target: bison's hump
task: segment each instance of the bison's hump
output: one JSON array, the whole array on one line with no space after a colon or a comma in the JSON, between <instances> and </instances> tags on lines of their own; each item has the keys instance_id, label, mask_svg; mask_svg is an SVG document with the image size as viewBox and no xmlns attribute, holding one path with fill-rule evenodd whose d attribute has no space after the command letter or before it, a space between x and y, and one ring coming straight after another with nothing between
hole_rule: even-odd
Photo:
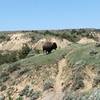
<instances>
[{"instance_id":1,"label":"bison's hump","mask_svg":"<svg viewBox=\"0 0 100 100\"><path fill-rule=\"evenodd\" d=\"M52 46L52 42L48 42L44 43L43 47L47 47Z\"/></svg>"}]
</instances>

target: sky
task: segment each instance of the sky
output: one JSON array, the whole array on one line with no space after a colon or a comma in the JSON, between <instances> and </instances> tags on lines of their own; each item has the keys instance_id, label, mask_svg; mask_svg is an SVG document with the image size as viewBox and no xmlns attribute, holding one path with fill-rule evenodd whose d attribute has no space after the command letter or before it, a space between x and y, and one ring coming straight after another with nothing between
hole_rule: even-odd
<instances>
[{"instance_id":1,"label":"sky","mask_svg":"<svg viewBox=\"0 0 100 100\"><path fill-rule=\"evenodd\" d=\"M0 0L0 31L11 30L37 30L51 29L61 29L78 28L100 28L100 0Z\"/></svg>"}]
</instances>

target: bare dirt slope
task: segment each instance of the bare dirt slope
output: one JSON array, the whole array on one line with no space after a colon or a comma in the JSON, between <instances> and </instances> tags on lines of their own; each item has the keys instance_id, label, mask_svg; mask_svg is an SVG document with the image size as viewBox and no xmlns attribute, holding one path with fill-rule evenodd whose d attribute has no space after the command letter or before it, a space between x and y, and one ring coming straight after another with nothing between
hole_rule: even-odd
<instances>
[{"instance_id":1,"label":"bare dirt slope","mask_svg":"<svg viewBox=\"0 0 100 100\"><path fill-rule=\"evenodd\" d=\"M44 38L40 39L37 43L33 44L32 48L35 49L43 50L42 49L42 45L47 41L56 42L59 49L60 48L64 48L68 46L68 45L72 43L66 39L62 39L55 37L47 37L49 38Z\"/></svg>"},{"instance_id":2,"label":"bare dirt slope","mask_svg":"<svg viewBox=\"0 0 100 100\"><path fill-rule=\"evenodd\" d=\"M76 43L83 44L92 43L96 43L96 41L95 40L84 37L85 38L83 38Z\"/></svg>"},{"instance_id":3,"label":"bare dirt slope","mask_svg":"<svg viewBox=\"0 0 100 100\"><path fill-rule=\"evenodd\" d=\"M10 34L10 40L9 41L5 41L1 43L0 44L0 50L17 50L21 49L24 43L28 43L31 42L31 39L26 37L25 36L23 33L17 33L15 34Z\"/></svg>"},{"instance_id":4,"label":"bare dirt slope","mask_svg":"<svg viewBox=\"0 0 100 100\"><path fill-rule=\"evenodd\" d=\"M52 91L52 89L44 92L42 98L38 99L41 100L62 100L62 99L64 95L64 93L62 91L62 87L63 89L62 84L63 81L61 76L63 71L63 67L66 66L66 61L67 60L63 59L59 61L58 64L58 73L55 80L54 88Z\"/></svg>"}]
</instances>

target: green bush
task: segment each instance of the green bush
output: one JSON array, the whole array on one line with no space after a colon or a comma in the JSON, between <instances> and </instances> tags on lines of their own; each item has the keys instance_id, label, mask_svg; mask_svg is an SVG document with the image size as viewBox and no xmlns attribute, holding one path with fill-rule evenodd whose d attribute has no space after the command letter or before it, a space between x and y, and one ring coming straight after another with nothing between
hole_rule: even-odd
<instances>
[{"instance_id":1,"label":"green bush","mask_svg":"<svg viewBox=\"0 0 100 100\"><path fill-rule=\"evenodd\" d=\"M17 55L19 59L22 59L26 57L30 51L31 50L27 44L23 44L23 45L22 49L18 52L18 55Z\"/></svg>"},{"instance_id":2,"label":"green bush","mask_svg":"<svg viewBox=\"0 0 100 100\"><path fill-rule=\"evenodd\" d=\"M83 75L79 72L75 72L74 74L73 72L72 81L73 79L72 90L76 91L76 90L84 87L83 79L85 79L81 76Z\"/></svg>"},{"instance_id":3,"label":"green bush","mask_svg":"<svg viewBox=\"0 0 100 100\"><path fill-rule=\"evenodd\" d=\"M16 100L23 100L23 97L19 96Z\"/></svg>"},{"instance_id":4,"label":"green bush","mask_svg":"<svg viewBox=\"0 0 100 100\"><path fill-rule=\"evenodd\" d=\"M2 85L0 89L0 91L3 91L7 89L7 86L6 85Z\"/></svg>"},{"instance_id":5,"label":"green bush","mask_svg":"<svg viewBox=\"0 0 100 100\"><path fill-rule=\"evenodd\" d=\"M42 34L47 35L54 35L54 33L50 31L47 30Z\"/></svg>"},{"instance_id":6,"label":"green bush","mask_svg":"<svg viewBox=\"0 0 100 100\"><path fill-rule=\"evenodd\" d=\"M44 82L43 89L45 91L49 89L54 87L54 85L53 80L47 80Z\"/></svg>"},{"instance_id":7,"label":"green bush","mask_svg":"<svg viewBox=\"0 0 100 100\"><path fill-rule=\"evenodd\" d=\"M29 91L30 86L28 85L24 86L26 87L18 94L21 96L27 95Z\"/></svg>"},{"instance_id":8,"label":"green bush","mask_svg":"<svg viewBox=\"0 0 100 100\"><path fill-rule=\"evenodd\" d=\"M15 64L11 64L7 67L9 68L6 68L6 71L10 73L11 73L20 69L20 67L19 69L20 63L13 63Z\"/></svg>"},{"instance_id":9,"label":"green bush","mask_svg":"<svg viewBox=\"0 0 100 100\"><path fill-rule=\"evenodd\" d=\"M30 51L31 50L27 44L24 44L21 50L17 51L2 51L0 54L0 65L6 63L16 62L18 60L22 59L26 57Z\"/></svg>"},{"instance_id":10,"label":"green bush","mask_svg":"<svg viewBox=\"0 0 100 100\"><path fill-rule=\"evenodd\" d=\"M1 33L0 34L0 42L7 41L11 40L10 39L10 38L7 34Z\"/></svg>"},{"instance_id":11,"label":"green bush","mask_svg":"<svg viewBox=\"0 0 100 100\"><path fill-rule=\"evenodd\" d=\"M96 86L100 85L100 76L96 76L93 81L93 82L92 86L94 87L98 87Z\"/></svg>"},{"instance_id":12,"label":"green bush","mask_svg":"<svg viewBox=\"0 0 100 100\"><path fill-rule=\"evenodd\" d=\"M66 32L65 32L60 34L59 35L60 38L64 38L68 40L74 42L76 42L81 39L80 38L76 33Z\"/></svg>"},{"instance_id":13,"label":"green bush","mask_svg":"<svg viewBox=\"0 0 100 100\"><path fill-rule=\"evenodd\" d=\"M31 100L37 100L39 98L40 94L40 92L38 91L36 91L32 93L31 96Z\"/></svg>"},{"instance_id":14,"label":"green bush","mask_svg":"<svg viewBox=\"0 0 100 100\"><path fill-rule=\"evenodd\" d=\"M34 100L38 99L40 95L40 91L35 91L28 85L18 94L21 96L25 96L30 98L30 100Z\"/></svg>"},{"instance_id":15,"label":"green bush","mask_svg":"<svg viewBox=\"0 0 100 100\"><path fill-rule=\"evenodd\" d=\"M6 63L16 62L18 60L22 59L26 57L30 51L30 49L28 45L26 44L25 43L20 51L2 51L0 54L0 65Z\"/></svg>"},{"instance_id":16,"label":"green bush","mask_svg":"<svg viewBox=\"0 0 100 100\"><path fill-rule=\"evenodd\" d=\"M0 75L0 83L7 81L9 78L9 74L6 72L1 72Z\"/></svg>"},{"instance_id":17,"label":"green bush","mask_svg":"<svg viewBox=\"0 0 100 100\"><path fill-rule=\"evenodd\" d=\"M27 68L23 68L19 71L18 72L18 77L21 76L29 71L29 69Z\"/></svg>"},{"instance_id":18,"label":"green bush","mask_svg":"<svg viewBox=\"0 0 100 100\"><path fill-rule=\"evenodd\" d=\"M2 54L0 54L0 64L9 63L17 61L17 56L15 55L17 55L15 51L11 52L9 52Z\"/></svg>"}]
</instances>

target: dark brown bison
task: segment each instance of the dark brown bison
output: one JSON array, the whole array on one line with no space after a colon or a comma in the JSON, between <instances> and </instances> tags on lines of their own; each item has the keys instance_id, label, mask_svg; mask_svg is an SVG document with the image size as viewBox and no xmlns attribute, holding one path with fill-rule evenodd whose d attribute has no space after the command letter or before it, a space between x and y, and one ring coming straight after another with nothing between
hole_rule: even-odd
<instances>
[{"instance_id":1,"label":"dark brown bison","mask_svg":"<svg viewBox=\"0 0 100 100\"><path fill-rule=\"evenodd\" d=\"M46 44L45 42L43 46L42 49L43 47L43 52L46 52L46 54L52 53L51 52L54 48L56 51L57 45L55 42L46 42Z\"/></svg>"}]
</instances>

